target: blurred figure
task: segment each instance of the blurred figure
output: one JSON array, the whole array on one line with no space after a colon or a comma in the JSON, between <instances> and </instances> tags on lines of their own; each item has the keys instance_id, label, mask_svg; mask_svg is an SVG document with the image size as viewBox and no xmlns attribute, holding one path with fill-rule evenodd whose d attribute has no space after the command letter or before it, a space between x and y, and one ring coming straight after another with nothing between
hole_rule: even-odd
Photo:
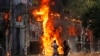
<instances>
[{"instance_id":1,"label":"blurred figure","mask_svg":"<svg viewBox=\"0 0 100 56\"><path fill-rule=\"evenodd\" d=\"M5 56L3 47L2 47L0 43L0 56Z\"/></svg>"},{"instance_id":2,"label":"blurred figure","mask_svg":"<svg viewBox=\"0 0 100 56\"><path fill-rule=\"evenodd\" d=\"M70 49L66 40L64 40L63 45L63 49L64 53L63 56L67 56L69 52Z\"/></svg>"},{"instance_id":3,"label":"blurred figure","mask_svg":"<svg viewBox=\"0 0 100 56\"><path fill-rule=\"evenodd\" d=\"M59 56L58 49L57 51L58 48L58 46L55 39L52 44L53 50L53 56Z\"/></svg>"},{"instance_id":4,"label":"blurred figure","mask_svg":"<svg viewBox=\"0 0 100 56\"><path fill-rule=\"evenodd\" d=\"M85 45L84 45L87 53L88 52L90 51L90 42L87 36L85 39Z\"/></svg>"}]
</instances>

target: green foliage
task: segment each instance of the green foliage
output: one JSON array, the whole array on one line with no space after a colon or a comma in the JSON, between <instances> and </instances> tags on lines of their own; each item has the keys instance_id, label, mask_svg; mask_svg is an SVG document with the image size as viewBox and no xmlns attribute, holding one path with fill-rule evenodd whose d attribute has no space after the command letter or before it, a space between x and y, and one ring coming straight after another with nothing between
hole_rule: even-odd
<instances>
[{"instance_id":1,"label":"green foliage","mask_svg":"<svg viewBox=\"0 0 100 56\"><path fill-rule=\"evenodd\" d=\"M100 21L99 23L100 19L100 4L98 3L93 7L89 8L82 16L83 26L86 28L89 24L89 28L93 30L93 33L96 38L97 36L97 40L99 38L100 40L99 36L100 38ZM91 19L91 23L90 21Z\"/></svg>"},{"instance_id":2,"label":"green foliage","mask_svg":"<svg viewBox=\"0 0 100 56\"><path fill-rule=\"evenodd\" d=\"M65 7L65 10L70 12L71 16L75 17L80 16L89 8L94 6L96 2L93 0L67 0L69 1L65 3L67 3Z\"/></svg>"}]
</instances>

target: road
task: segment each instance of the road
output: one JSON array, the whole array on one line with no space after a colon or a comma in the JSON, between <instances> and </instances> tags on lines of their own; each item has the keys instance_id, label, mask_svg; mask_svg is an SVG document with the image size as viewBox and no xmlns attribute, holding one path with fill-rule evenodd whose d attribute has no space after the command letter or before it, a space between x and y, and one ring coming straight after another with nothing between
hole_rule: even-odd
<instances>
[{"instance_id":1,"label":"road","mask_svg":"<svg viewBox=\"0 0 100 56\"><path fill-rule=\"evenodd\" d=\"M78 52L80 53L70 53L69 56L100 56L100 52L96 52L88 53Z\"/></svg>"},{"instance_id":2,"label":"road","mask_svg":"<svg viewBox=\"0 0 100 56\"><path fill-rule=\"evenodd\" d=\"M78 52L74 52L76 53L69 53L69 55L67 56L100 56L100 52L96 52L88 53ZM53 56L51 55L27 55L30 56ZM62 56L64 55L59 55Z\"/></svg>"}]
</instances>

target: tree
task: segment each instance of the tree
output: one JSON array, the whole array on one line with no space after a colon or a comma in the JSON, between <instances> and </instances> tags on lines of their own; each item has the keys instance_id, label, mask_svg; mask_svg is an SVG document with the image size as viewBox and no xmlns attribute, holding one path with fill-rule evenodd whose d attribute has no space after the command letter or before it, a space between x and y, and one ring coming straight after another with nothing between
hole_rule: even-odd
<instances>
[{"instance_id":1,"label":"tree","mask_svg":"<svg viewBox=\"0 0 100 56\"><path fill-rule=\"evenodd\" d=\"M99 36L100 38L100 25L99 27L100 23L99 20L100 22L100 4L98 3L93 7L89 8L82 16L82 19L84 28L87 28L85 27L89 26L89 28L93 30L93 34L96 40L99 39L100 39Z\"/></svg>"},{"instance_id":2,"label":"tree","mask_svg":"<svg viewBox=\"0 0 100 56\"><path fill-rule=\"evenodd\" d=\"M86 11L87 11L88 8L93 7L96 3L96 1L92 0L69 0L66 2L65 11L71 12L70 13L72 17L76 17L80 16Z\"/></svg>"}]
</instances>

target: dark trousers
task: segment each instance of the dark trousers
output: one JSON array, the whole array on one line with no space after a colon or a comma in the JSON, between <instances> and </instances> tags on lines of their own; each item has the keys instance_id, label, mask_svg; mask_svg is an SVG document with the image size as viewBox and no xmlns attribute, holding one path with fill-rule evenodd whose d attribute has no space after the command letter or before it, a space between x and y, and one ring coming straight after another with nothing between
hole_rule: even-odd
<instances>
[{"instance_id":1,"label":"dark trousers","mask_svg":"<svg viewBox=\"0 0 100 56\"><path fill-rule=\"evenodd\" d=\"M68 51L64 52L63 56L68 56L68 52L66 52Z\"/></svg>"}]
</instances>

